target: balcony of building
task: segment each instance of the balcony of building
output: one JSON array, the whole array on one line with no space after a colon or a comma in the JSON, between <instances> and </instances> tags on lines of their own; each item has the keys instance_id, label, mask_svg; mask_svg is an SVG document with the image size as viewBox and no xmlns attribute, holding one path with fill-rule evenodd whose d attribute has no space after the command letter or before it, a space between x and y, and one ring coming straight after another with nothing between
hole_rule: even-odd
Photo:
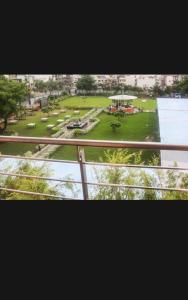
<instances>
[{"instance_id":1,"label":"balcony of building","mask_svg":"<svg viewBox=\"0 0 188 300\"><path fill-rule=\"evenodd\" d=\"M162 171L181 172L188 173L188 168L181 168L176 166L172 167L156 165L151 165L107 163L86 161L84 151L85 147L100 147L108 149L136 149L181 151L188 151L188 145L165 144L153 142L141 142L119 141L90 140L72 139L41 138L33 137L20 137L0 136L0 143L10 143L10 148L16 143L22 143L50 145L73 146L77 148L77 156L74 161L68 160L46 159L34 157L17 156L9 155L0 155L0 175L5 177L9 176L15 178L25 178L46 181L54 183L69 184L77 188L77 192L73 194L64 192L63 194L54 195L31 191L19 190L8 188L1 182L0 186L0 190L10 192L24 194L26 199L29 195L41 196L45 199L68 200L87 200L94 199L93 195L94 188L98 187L99 188L105 187L106 191L117 189L149 191L158 191L159 193L162 191L183 193L188 195L188 187L186 188L169 186L161 185L152 185L142 184L138 185L119 182L111 182L99 181L91 176L92 171L95 167L95 171L99 172L104 168L111 168L111 170L133 170L137 169L142 170L148 170L148 172ZM8 162L12 164L18 163L20 161L27 161L40 164L45 163L55 166L56 171L54 175L47 177L24 174L21 174L5 171L4 165ZM73 178L68 178L62 176L67 170L72 172L74 174Z\"/></svg>"}]
</instances>

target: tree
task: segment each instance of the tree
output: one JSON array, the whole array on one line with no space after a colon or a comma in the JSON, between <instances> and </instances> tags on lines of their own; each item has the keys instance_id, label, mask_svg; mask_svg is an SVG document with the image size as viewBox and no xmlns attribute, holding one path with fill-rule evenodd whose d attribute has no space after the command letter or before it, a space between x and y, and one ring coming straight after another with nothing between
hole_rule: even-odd
<instances>
[{"instance_id":1,"label":"tree","mask_svg":"<svg viewBox=\"0 0 188 300\"><path fill-rule=\"evenodd\" d=\"M188 94L188 76L184 76L183 80L181 80L181 81L174 84L174 86L173 90L177 92L179 92L183 94Z\"/></svg>"},{"instance_id":2,"label":"tree","mask_svg":"<svg viewBox=\"0 0 188 300\"><path fill-rule=\"evenodd\" d=\"M116 94L120 92L122 92L123 86L122 84L118 83L115 81L113 81L111 87L111 88Z\"/></svg>"},{"instance_id":3,"label":"tree","mask_svg":"<svg viewBox=\"0 0 188 300\"><path fill-rule=\"evenodd\" d=\"M50 96L52 92L58 90L59 86L59 83L57 81L49 80L45 83L47 88L50 93Z\"/></svg>"},{"instance_id":4,"label":"tree","mask_svg":"<svg viewBox=\"0 0 188 300\"><path fill-rule=\"evenodd\" d=\"M73 86L73 80L71 76L72 75L68 75L68 74L62 78L61 77L61 81L63 85L64 92L68 93L66 94L71 94L71 90Z\"/></svg>"},{"instance_id":5,"label":"tree","mask_svg":"<svg viewBox=\"0 0 188 300\"><path fill-rule=\"evenodd\" d=\"M0 80L6 80L6 77L4 75L0 75Z\"/></svg>"},{"instance_id":6,"label":"tree","mask_svg":"<svg viewBox=\"0 0 188 300\"><path fill-rule=\"evenodd\" d=\"M78 90L82 90L86 92L93 90L97 89L96 88L96 86L94 78L90 75L82 75L77 82L76 86Z\"/></svg>"},{"instance_id":7,"label":"tree","mask_svg":"<svg viewBox=\"0 0 188 300\"><path fill-rule=\"evenodd\" d=\"M35 81L35 85L34 89L39 92L46 92L47 88L47 86L45 82L41 80L37 80Z\"/></svg>"},{"instance_id":8,"label":"tree","mask_svg":"<svg viewBox=\"0 0 188 300\"><path fill-rule=\"evenodd\" d=\"M164 187L175 189L181 188L184 189L188 189L188 174L181 171L171 170L165 170L157 169L151 173L141 168L133 168L111 167L111 166L101 170L97 168L95 170L97 181L101 183L104 182L108 184L128 185L137 186L155 187L159 189L140 189L110 186L105 185L96 187L93 194L93 199L98 200L102 199L107 200L176 200L188 200L188 192L170 191L159 190ZM144 165L145 163L142 159L142 151L131 153L129 151L120 149L116 151L109 150L105 152L105 162L115 164L123 164ZM152 160L149 163L149 165L159 165L159 157L153 156ZM173 167L177 167L176 163Z\"/></svg>"},{"instance_id":9,"label":"tree","mask_svg":"<svg viewBox=\"0 0 188 300\"><path fill-rule=\"evenodd\" d=\"M110 83L107 81L105 82L100 84L101 89L102 87L103 92L106 92L106 96L108 96L108 93L111 89Z\"/></svg>"},{"instance_id":10,"label":"tree","mask_svg":"<svg viewBox=\"0 0 188 300\"><path fill-rule=\"evenodd\" d=\"M156 97L157 96L162 96L164 94L164 90L160 88L160 87L157 83L155 86L150 89L150 91L152 94L152 95Z\"/></svg>"},{"instance_id":11,"label":"tree","mask_svg":"<svg viewBox=\"0 0 188 300\"><path fill-rule=\"evenodd\" d=\"M0 182L2 186L8 189L12 189L39 193L59 196L63 198L64 196L60 190L61 185L59 183L52 187L47 180L33 178L9 176L5 177L0 175ZM46 164L41 165L43 166L33 166L28 162L22 162L13 170L11 170L11 173L23 175L37 176L42 177L50 177L51 171ZM29 195L13 192L0 190L0 198L7 200L51 200L56 199L49 196ZM73 192L74 192L72 184L69 183L61 186L66 186L66 188ZM6 171L10 171L10 167L8 166Z\"/></svg>"},{"instance_id":12,"label":"tree","mask_svg":"<svg viewBox=\"0 0 188 300\"><path fill-rule=\"evenodd\" d=\"M56 189L51 187L50 186L48 182L46 180L38 179L23 177L16 177L8 176L4 181L4 178L0 177L3 187L10 189L21 190L25 191L49 194L53 195L57 195L58 193ZM49 170L43 166L42 167L34 166L36 167L31 166L28 162L26 163L21 163L17 169L13 171L14 172L12 173L24 175L23 174L45 177L49 176ZM22 200L26 199L31 200L50 200L50 198L49 197L30 195L6 191L0 191L1 198L2 198L6 200Z\"/></svg>"},{"instance_id":13,"label":"tree","mask_svg":"<svg viewBox=\"0 0 188 300\"><path fill-rule=\"evenodd\" d=\"M111 126L113 131L116 132L116 129L121 127L121 123L118 121L113 121L110 123L110 127Z\"/></svg>"},{"instance_id":14,"label":"tree","mask_svg":"<svg viewBox=\"0 0 188 300\"><path fill-rule=\"evenodd\" d=\"M49 117L50 112L56 109L59 109L60 105L58 102L58 100L56 100L54 96L49 96L48 99L48 105L42 108L42 112L45 113L49 114L48 115Z\"/></svg>"},{"instance_id":15,"label":"tree","mask_svg":"<svg viewBox=\"0 0 188 300\"><path fill-rule=\"evenodd\" d=\"M114 114L118 119L119 123L121 119L121 122L124 118L125 119L126 114L125 113L123 110L120 110L114 113Z\"/></svg>"},{"instance_id":16,"label":"tree","mask_svg":"<svg viewBox=\"0 0 188 300\"><path fill-rule=\"evenodd\" d=\"M49 117L50 112L54 109L50 106L45 106L47 107L42 108L42 112L47 114Z\"/></svg>"},{"instance_id":17,"label":"tree","mask_svg":"<svg viewBox=\"0 0 188 300\"><path fill-rule=\"evenodd\" d=\"M57 90L59 91L63 91L65 87L64 82L62 81L57 81Z\"/></svg>"},{"instance_id":18,"label":"tree","mask_svg":"<svg viewBox=\"0 0 188 300\"><path fill-rule=\"evenodd\" d=\"M0 116L4 121L4 126L2 130L4 132L7 126L8 119L13 113L17 113L18 110L21 111L23 107L22 108L22 103L25 99L28 92L24 83L22 83L2 78L1 80L0 78Z\"/></svg>"},{"instance_id":19,"label":"tree","mask_svg":"<svg viewBox=\"0 0 188 300\"><path fill-rule=\"evenodd\" d=\"M97 178L97 182L104 182L108 184L115 184L122 185L120 184L129 185L133 185L136 183L137 173L135 169L134 170L127 168L126 170L122 168L114 167L108 167L99 171L98 168L95 168L95 173ZM136 199L138 191L137 190L111 186L103 185L105 186L97 186L95 189L93 199L98 200L104 199L105 200L127 200ZM116 151L108 150L104 152L105 156L104 161L108 163L117 164L129 164L127 163L140 164L141 162L141 152L130 153L126 150L119 149Z\"/></svg>"},{"instance_id":20,"label":"tree","mask_svg":"<svg viewBox=\"0 0 188 300\"><path fill-rule=\"evenodd\" d=\"M169 95L173 92L173 88L175 87L171 86L166 86L164 90L164 94Z\"/></svg>"}]
</instances>

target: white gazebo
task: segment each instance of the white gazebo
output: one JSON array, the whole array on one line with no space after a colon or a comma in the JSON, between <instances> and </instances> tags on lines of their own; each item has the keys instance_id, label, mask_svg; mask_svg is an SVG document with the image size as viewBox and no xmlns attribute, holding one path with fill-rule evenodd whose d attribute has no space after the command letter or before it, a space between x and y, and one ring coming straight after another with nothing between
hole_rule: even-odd
<instances>
[{"instance_id":1,"label":"white gazebo","mask_svg":"<svg viewBox=\"0 0 188 300\"><path fill-rule=\"evenodd\" d=\"M113 105L117 105L119 106L127 104L128 102L132 100L137 99L137 97L136 96L126 95L115 95L117 96L112 96L108 98L111 99L113 104Z\"/></svg>"}]
</instances>

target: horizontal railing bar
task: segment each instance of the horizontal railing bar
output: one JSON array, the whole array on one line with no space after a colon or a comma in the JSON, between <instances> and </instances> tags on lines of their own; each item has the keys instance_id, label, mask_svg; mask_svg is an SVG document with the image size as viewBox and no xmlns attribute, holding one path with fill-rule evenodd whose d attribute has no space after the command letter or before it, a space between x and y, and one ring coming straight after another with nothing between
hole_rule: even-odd
<instances>
[{"instance_id":1,"label":"horizontal railing bar","mask_svg":"<svg viewBox=\"0 0 188 300\"><path fill-rule=\"evenodd\" d=\"M0 158L12 158L24 160L42 161L51 162L65 163L78 164L78 162L77 161L65 160L48 159L44 158L27 157L20 156L10 155L0 155Z\"/></svg>"},{"instance_id":2,"label":"horizontal railing bar","mask_svg":"<svg viewBox=\"0 0 188 300\"><path fill-rule=\"evenodd\" d=\"M128 188L135 189L145 189L162 191L184 192L187 192L188 194L188 189L167 188L157 187L138 186L118 184L99 183L87 182L86 183L87 185L104 186L110 187L125 188L130 189ZM34 192L24 191L12 189L4 188L0 187L0 190L3 190L12 192L25 194L30 195L42 196L56 198L66 200L72 200L72 198L66 198L61 196L57 196L49 194L38 193ZM80 182L73 181L71 182L78 183L82 183ZM73 198L75 199L73 200L81 200L79 199Z\"/></svg>"},{"instance_id":3,"label":"horizontal railing bar","mask_svg":"<svg viewBox=\"0 0 188 300\"><path fill-rule=\"evenodd\" d=\"M188 194L188 189L181 189L171 188L153 187L141 186L125 185L123 184L119 185L121 184L117 184L99 183L87 182L88 185L106 186L113 187L119 187L135 189L144 189L157 190L172 191L183 192L187 192Z\"/></svg>"},{"instance_id":4,"label":"horizontal railing bar","mask_svg":"<svg viewBox=\"0 0 188 300\"><path fill-rule=\"evenodd\" d=\"M70 198L59 196L47 194L32 192L19 190L11 189L4 188L0 187L0 190L3 190L12 192L25 194L30 195L37 195L49 197L56 198L64 200L81 200L83 199L77 198Z\"/></svg>"},{"instance_id":5,"label":"horizontal railing bar","mask_svg":"<svg viewBox=\"0 0 188 300\"><path fill-rule=\"evenodd\" d=\"M20 174L5 172L1 172L0 170L0 174L4 176L20 177L35 179L43 180L54 181L59 181L63 183L77 183L81 184L81 181L77 181L65 179L54 178L46 177L38 176L34 175Z\"/></svg>"},{"instance_id":6,"label":"horizontal railing bar","mask_svg":"<svg viewBox=\"0 0 188 300\"><path fill-rule=\"evenodd\" d=\"M165 190L173 191L177 191L188 192L188 189L182 189L164 188L156 187L138 186L126 185L118 184L100 183L86 182L86 184L90 185L103 186L120 187L130 188L145 189ZM82 182L80 181L70 180L56 179L45 177L31 175L19 174L10 173L0 172L1 175L16 177L22 177L38 179L43 180L59 181L65 183L74 183L81 184Z\"/></svg>"},{"instance_id":7,"label":"horizontal railing bar","mask_svg":"<svg viewBox=\"0 0 188 300\"><path fill-rule=\"evenodd\" d=\"M100 140L70 139L48 138L28 137L16 136L18 137L10 136L0 136L0 142L15 142L20 143L41 144L66 145L81 146L100 147L121 148L129 148L142 149L169 150L184 151L188 151L188 145L186 144L166 144L155 142L145 142L123 141L112 141Z\"/></svg>"},{"instance_id":8,"label":"horizontal railing bar","mask_svg":"<svg viewBox=\"0 0 188 300\"><path fill-rule=\"evenodd\" d=\"M82 164L91 165L108 166L118 167L139 168L155 169L174 170L183 170L188 171L188 168L178 167L169 167L161 166L145 165L139 165L125 164L121 164L107 163L91 162L85 162Z\"/></svg>"},{"instance_id":9,"label":"horizontal railing bar","mask_svg":"<svg viewBox=\"0 0 188 300\"><path fill-rule=\"evenodd\" d=\"M145 189L149 189L162 190L177 191L188 192L188 189L182 189L166 188L154 187L140 186L124 185L120 184L116 184L102 183L87 182L85 183L89 185L104 186L119 187L130 188ZM1 175L16 177L21 177L38 179L43 180L59 181L65 183L74 183L81 184L82 182L80 181L70 180L56 179L45 177L31 175L19 174L10 173L0 172Z\"/></svg>"},{"instance_id":10,"label":"horizontal railing bar","mask_svg":"<svg viewBox=\"0 0 188 300\"><path fill-rule=\"evenodd\" d=\"M188 171L188 168L178 167L169 167L161 166L143 165L124 164L105 163L93 162L83 162L83 164L90 165L108 166L119 167L125 167L140 168L159 169L179 170L183 170ZM65 163L78 164L78 162L77 161L65 160L60 160L41 158L28 157L9 155L0 155L0 158L12 158L24 160L28 160L39 161Z\"/></svg>"},{"instance_id":11,"label":"horizontal railing bar","mask_svg":"<svg viewBox=\"0 0 188 300\"><path fill-rule=\"evenodd\" d=\"M93 162L83 162L83 164L90 165L108 166L119 167L125 167L140 168L159 169L179 170L183 170L188 171L188 168L178 167L169 167L161 166L143 165L124 164L105 163ZM0 158L13 158L23 160L28 160L39 161L65 163L78 164L78 162L77 161L65 160L60 160L41 158L28 157L9 155L0 155Z\"/></svg>"},{"instance_id":12,"label":"horizontal railing bar","mask_svg":"<svg viewBox=\"0 0 188 300\"><path fill-rule=\"evenodd\" d=\"M42 193L32 192L19 190L6 188L0 187L0 191L1 190L12 192L24 194L29 195L43 196L48 197L56 198L60 199L64 199L64 197L63 196L59 196L48 194Z\"/></svg>"}]
</instances>

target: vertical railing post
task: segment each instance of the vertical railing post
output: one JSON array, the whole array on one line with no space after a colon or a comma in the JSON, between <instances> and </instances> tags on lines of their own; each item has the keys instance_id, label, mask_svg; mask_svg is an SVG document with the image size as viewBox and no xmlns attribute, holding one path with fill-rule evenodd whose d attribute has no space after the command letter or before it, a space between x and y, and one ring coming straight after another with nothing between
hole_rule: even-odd
<instances>
[{"instance_id":1,"label":"vertical railing post","mask_svg":"<svg viewBox=\"0 0 188 300\"><path fill-rule=\"evenodd\" d=\"M77 154L78 160L80 167L80 171L82 184L83 198L85 200L89 200L88 191L87 181L86 168L85 163L84 165L85 159L85 155L84 148L80 148L78 145L77 150Z\"/></svg>"}]
</instances>

